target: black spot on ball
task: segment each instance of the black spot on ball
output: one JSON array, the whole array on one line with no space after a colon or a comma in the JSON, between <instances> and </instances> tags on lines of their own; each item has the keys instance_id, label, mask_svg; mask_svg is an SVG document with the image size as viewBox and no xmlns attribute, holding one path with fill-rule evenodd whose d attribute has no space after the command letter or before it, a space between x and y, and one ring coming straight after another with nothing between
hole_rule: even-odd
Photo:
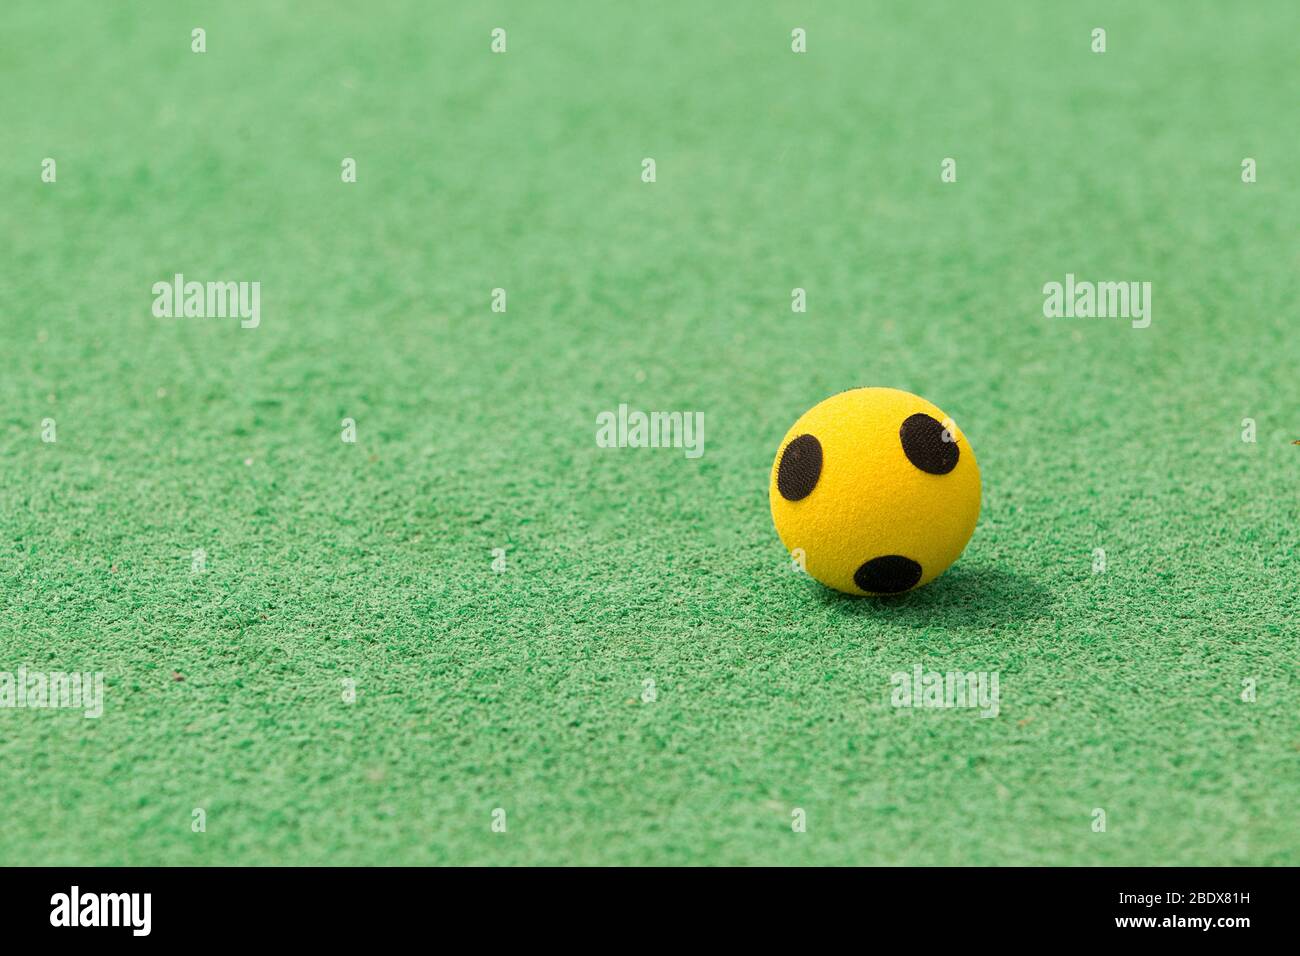
<instances>
[{"instance_id":1,"label":"black spot on ball","mask_svg":"<svg viewBox=\"0 0 1300 956\"><path fill-rule=\"evenodd\" d=\"M823 452L819 440L812 435L807 434L794 438L784 449L778 469L777 478L778 489L783 498L792 501L800 500L811 494L819 479L822 470Z\"/></svg>"},{"instance_id":2,"label":"black spot on ball","mask_svg":"<svg viewBox=\"0 0 1300 956\"><path fill-rule=\"evenodd\" d=\"M959 457L959 447L955 437L950 434L945 437L945 430L942 424L929 415L918 413L908 417L900 426L900 438L903 450L909 461L917 468L931 474L940 475L949 473L956 467Z\"/></svg>"},{"instance_id":3,"label":"black spot on ball","mask_svg":"<svg viewBox=\"0 0 1300 956\"><path fill-rule=\"evenodd\" d=\"M863 591L879 594L892 594L906 591L915 586L922 576L922 566L912 559L898 555L885 555L868 560L858 568L854 575L854 582Z\"/></svg>"}]
</instances>

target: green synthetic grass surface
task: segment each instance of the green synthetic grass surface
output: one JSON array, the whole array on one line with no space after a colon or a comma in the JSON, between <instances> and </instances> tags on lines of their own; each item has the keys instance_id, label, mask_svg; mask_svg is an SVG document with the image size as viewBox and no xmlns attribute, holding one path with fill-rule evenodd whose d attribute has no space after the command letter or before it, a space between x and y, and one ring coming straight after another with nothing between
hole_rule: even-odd
<instances>
[{"instance_id":1,"label":"green synthetic grass surface","mask_svg":"<svg viewBox=\"0 0 1300 956\"><path fill-rule=\"evenodd\" d=\"M8 864L458 863L1298 864L1297 560L1297 168L1295 4L386 4L54 4L7 7L0 47L4 264L0 277L0 669L104 671L104 715L0 708L0 862ZM831 393L871 383L922 393L956 418L977 451L985 482L982 520L962 560L929 589L885 603L836 597L791 571L768 517L767 479L778 440L800 413ZM262 324L153 317L151 284L179 272L198 280L261 281ZM595 447L595 416L619 405L706 413L705 453ZM1000 713L890 707L890 674L916 666L1000 674ZM1154 321L1044 318L1042 286L1065 278L1152 282ZM790 53L791 28L808 30L808 54ZM509 31L506 55L488 52L496 26ZM808 313L791 313L792 288L807 288ZM340 182L342 158L357 159L358 183ZM1242 158L1258 160L1258 183L1241 183ZM942 158L957 159L958 182L940 183ZM207 53L189 52L194 26L207 29ZM1089 51L1095 26L1108 29L1108 52ZM657 160L657 183L640 182L642 158ZM40 182L43 158L57 159L57 183ZM356 419L357 443L340 441L342 418Z\"/></svg>"}]
</instances>

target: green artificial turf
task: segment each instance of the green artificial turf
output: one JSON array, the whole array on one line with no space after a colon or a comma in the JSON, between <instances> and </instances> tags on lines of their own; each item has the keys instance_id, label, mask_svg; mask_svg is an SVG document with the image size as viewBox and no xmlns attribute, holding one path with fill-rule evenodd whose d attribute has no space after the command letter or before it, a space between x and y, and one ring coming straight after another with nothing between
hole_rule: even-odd
<instances>
[{"instance_id":1,"label":"green artificial turf","mask_svg":"<svg viewBox=\"0 0 1300 956\"><path fill-rule=\"evenodd\" d=\"M0 708L0 864L174 864L1293 864L1300 863L1298 520L1297 192L1294 3L1220 4L555 3L14 4L0 39L0 236L0 669L103 671L105 713ZM914 390L954 415L980 456L984 509L970 548L948 574L922 592L881 602L837 597L792 571L768 516L768 473L781 436L801 412L833 392L871 383ZM1044 317L1042 287L1066 277L1152 282L1153 323ZM705 413L705 452L596 447L596 415L619 406ZM180 272L190 279L261 282L261 321L154 318L152 284ZM1001 712L891 707L891 674L923 669L998 672ZM807 54L790 52L792 28L807 29ZM507 29L507 53L490 53L492 28ZM207 29L207 53L191 53L191 28ZM341 183L342 158L356 158L358 182ZM1241 182L1242 158L1258 161L1258 182ZM944 157L957 159L957 182L939 181ZM791 312L793 288L807 289L807 313Z\"/></svg>"}]
</instances>

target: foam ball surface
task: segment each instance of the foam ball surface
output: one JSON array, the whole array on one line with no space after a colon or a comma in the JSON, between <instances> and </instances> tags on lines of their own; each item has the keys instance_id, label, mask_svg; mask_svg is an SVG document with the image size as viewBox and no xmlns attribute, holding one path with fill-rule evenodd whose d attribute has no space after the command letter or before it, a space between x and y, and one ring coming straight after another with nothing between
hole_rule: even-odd
<instances>
[{"instance_id":1,"label":"foam ball surface","mask_svg":"<svg viewBox=\"0 0 1300 956\"><path fill-rule=\"evenodd\" d=\"M799 418L783 438L772 467L769 494L772 517L783 545L802 560L806 572L827 586L855 595L900 593L924 585L940 575L959 557L974 531L980 509L981 485L979 469L968 439L945 413L924 399L899 389L875 387L849 390L822 401Z\"/></svg>"}]
</instances>

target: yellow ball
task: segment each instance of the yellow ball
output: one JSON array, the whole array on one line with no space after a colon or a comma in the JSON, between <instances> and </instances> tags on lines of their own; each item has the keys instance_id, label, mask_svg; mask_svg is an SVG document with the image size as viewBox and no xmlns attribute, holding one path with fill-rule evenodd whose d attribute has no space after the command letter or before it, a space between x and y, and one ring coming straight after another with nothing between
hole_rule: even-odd
<instances>
[{"instance_id":1,"label":"yellow ball","mask_svg":"<svg viewBox=\"0 0 1300 956\"><path fill-rule=\"evenodd\" d=\"M980 509L981 485L978 466L969 441L940 409L916 395L890 388L872 387L846 391L822 401L799 418L783 438L772 469L769 494L774 525L784 545L815 579L830 587L854 595L900 593L928 583L949 567L963 551L974 530Z\"/></svg>"}]
</instances>

